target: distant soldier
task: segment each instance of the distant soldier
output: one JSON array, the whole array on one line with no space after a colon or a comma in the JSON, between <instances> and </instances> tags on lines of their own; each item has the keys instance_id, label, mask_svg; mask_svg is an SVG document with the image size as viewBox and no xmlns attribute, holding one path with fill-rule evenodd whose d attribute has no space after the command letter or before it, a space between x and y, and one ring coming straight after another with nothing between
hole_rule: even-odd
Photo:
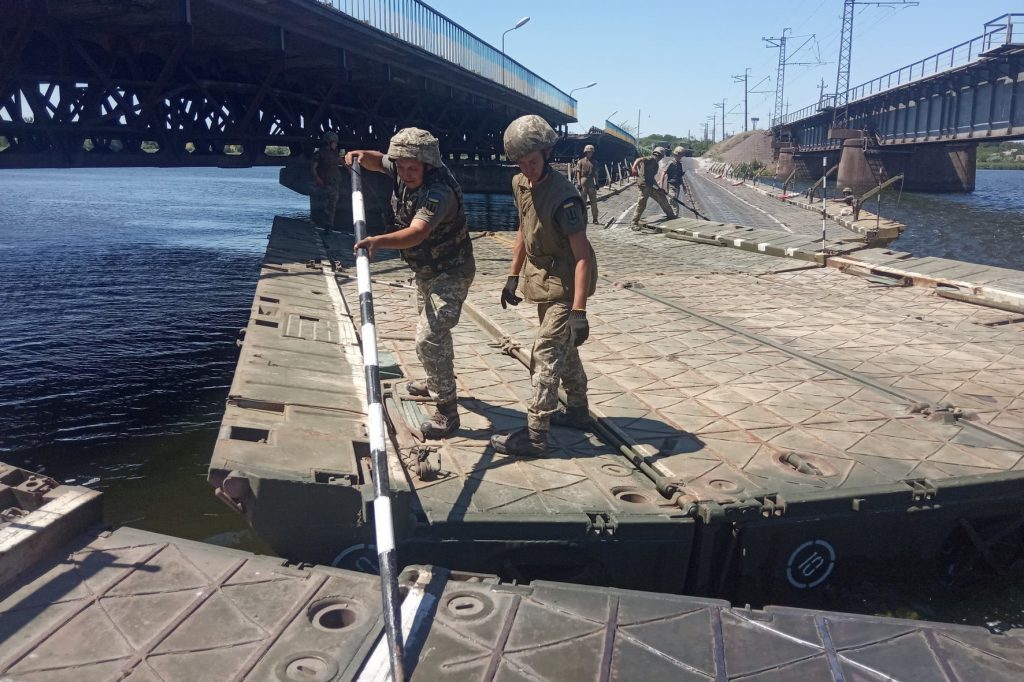
<instances>
[{"instance_id":1,"label":"distant soldier","mask_svg":"<svg viewBox=\"0 0 1024 682\"><path fill-rule=\"evenodd\" d=\"M521 456L542 456L547 450L550 423L583 428L590 424L587 396L587 379L577 348L590 336L586 308L588 297L594 293L597 276L596 257L586 235L585 207L577 190L563 175L551 169L547 160L558 136L542 117L527 115L514 120L504 132L504 145L507 157L516 162L521 172L513 178L512 186L519 222L509 275L501 294L501 306L517 305L523 300L516 294L522 272L522 293L527 300L538 305L539 326L533 347L531 365L533 393L528 405L527 426L509 434L492 436L491 444L499 453ZM567 407L563 412L558 409L559 384L565 387Z\"/></svg>"},{"instance_id":2,"label":"distant soldier","mask_svg":"<svg viewBox=\"0 0 1024 682\"><path fill-rule=\"evenodd\" d=\"M656 147L649 156L637 158L632 165L631 172L637 176L637 184L640 196L632 223L634 225L639 225L649 197L653 198L663 210L667 218L674 218L675 216L667 200L665 192L658 186L656 178L660 161L664 156L664 152L660 147Z\"/></svg>"},{"instance_id":3,"label":"distant soldier","mask_svg":"<svg viewBox=\"0 0 1024 682\"><path fill-rule=\"evenodd\" d=\"M475 275L475 261L465 216L462 190L449 170L442 162L437 139L428 132L417 128L404 128L391 138L387 155L371 150L359 150L346 153L345 162L349 167L356 160L366 169L383 173L394 179L392 198L395 226L384 235L368 237L355 244L355 249L367 248L371 260L378 249L399 249L402 257L414 271L419 315L416 332L416 352L426 374L426 382L409 382L407 389L411 395L434 397L437 407L431 419L422 423L421 430L426 438L444 438L456 432L460 425L454 369L454 352L451 331L459 321L462 308Z\"/></svg>"},{"instance_id":4,"label":"distant soldier","mask_svg":"<svg viewBox=\"0 0 1024 682\"><path fill-rule=\"evenodd\" d=\"M834 201L846 204L848 206L853 206L855 198L852 188L848 187L844 187L842 191L842 197Z\"/></svg>"},{"instance_id":5,"label":"distant soldier","mask_svg":"<svg viewBox=\"0 0 1024 682\"><path fill-rule=\"evenodd\" d=\"M577 173L580 193L586 202L590 204L594 224L598 224L597 183L597 170L592 160L595 150L593 145L588 144L584 148L584 157L577 162Z\"/></svg>"},{"instance_id":6,"label":"distant soldier","mask_svg":"<svg viewBox=\"0 0 1024 682\"><path fill-rule=\"evenodd\" d=\"M339 199L340 187L340 176L338 146L338 135L332 131L326 131L321 138L321 146L314 152L311 170L314 183L319 188L323 203L323 210L326 217L326 224L322 227L329 232L334 227L336 207Z\"/></svg>"},{"instance_id":7,"label":"distant soldier","mask_svg":"<svg viewBox=\"0 0 1024 682\"><path fill-rule=\"evenodd\" d=\"M685 173L681 163L685 151L683 147L678 146L673 149L673 156L666 170L666 179L668 187L670 200L676 202L680 202L679 195Z\"/></svg>"}]
</instances>

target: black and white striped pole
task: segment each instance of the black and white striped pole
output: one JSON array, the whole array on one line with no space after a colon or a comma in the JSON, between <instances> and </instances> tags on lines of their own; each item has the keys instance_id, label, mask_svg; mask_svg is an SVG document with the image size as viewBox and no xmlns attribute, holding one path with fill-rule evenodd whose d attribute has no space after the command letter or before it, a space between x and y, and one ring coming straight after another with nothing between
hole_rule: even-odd
<instances>
[{"instance_id":1,"label":"black and white striped pole","mask_svg":"<svg viewBox=\"0 0 1024 682\"><path fill-rule=\"evenodd\" d=\"M361 318L361 338L368 408L368 431L373 472L375 538L379 563L386 634L388 639L392 682L404 682L403 649L397 576L398 571L394 536L386 446L386 436L378 358L374 313L368 254L366 248L360 248L356 255L357 280ZM352 165L352 207L355 238L357 242L367 236L361 177L362 169L357 160Z\"/></svg>"}]
</instances>

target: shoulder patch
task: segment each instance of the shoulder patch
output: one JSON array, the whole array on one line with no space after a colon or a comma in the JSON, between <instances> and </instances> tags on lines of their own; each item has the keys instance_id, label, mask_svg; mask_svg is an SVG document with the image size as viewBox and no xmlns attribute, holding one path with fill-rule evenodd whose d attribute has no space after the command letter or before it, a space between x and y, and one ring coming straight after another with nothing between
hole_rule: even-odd
<instances>
[{"instance_id":1,"label":"shoulder patch","mask_svg":"<svg viewBox=\"0 0 1024 682\"><path fill-rule=\"evenodd\" d=\"M577 203L574 199L569 199L562 204L562 208L565 212L566 220L570 223L575 223L579 221L579 215L577 207Z\"/></svg>"},{"instance_id":2,"label":"shoulder patch","mask_svg":"<svg viewBox=\"0 0 1024 682\"><path fill-rule=\"evenodd\" d=\"M437 211L442 199L441 193L435 190L431 190L426 194L425 209L433 214Z\"/></svg>"}]
</instances>

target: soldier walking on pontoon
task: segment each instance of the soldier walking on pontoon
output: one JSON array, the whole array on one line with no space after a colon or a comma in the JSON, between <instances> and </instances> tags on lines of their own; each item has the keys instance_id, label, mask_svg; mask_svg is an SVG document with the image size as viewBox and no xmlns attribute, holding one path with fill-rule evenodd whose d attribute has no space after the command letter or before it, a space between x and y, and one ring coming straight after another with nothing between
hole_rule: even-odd
<instances>
[{"instance_id":1,"label":"soldier walking on pontoon","mask_svg":"<svg viewBox=\"0 0 1024 682\"><path fill-rule=\"evenodd\" d=\"M673 149L673 157L666 168L665 174L668 190L670 202L682 203L679 196L685 173L681 163L685 151L682 146L678 146Z\"/></svg>"},{"instance_id":2,"label":"soldier walking on pontoon","mask_svg":"<svg viewBox=\"0 0 1024 682\"><path fill-rule=\"evenodd\" d=\"M338 140L337 134L332 131L326 131L321 138L321 145L314 154L311 166L311 171L314 183L319 188L323 203L323 210L326 219L323 228L329 233L335 225L335 214L340 192L340 180L339 157L337 148Z\"/></svg>"},{"instance_id":3,"label":"soldier walking on pontoon","mask_svg":"<svg viewBox=\"0 0 1024 682\"><path fill-rule=\"evenodd\" d=\"M669 204L665 193L658 185L656 179L659 163L664 156L664 150L656 146L651 155L637 158L632 165L632 171L637 177L637 185L640 196L632 223L635 226L640 224L640 220L646 208L648 197L653 198L665 213L666 217L670 219L676 217Z\"/></svg>"},{"instance_id":4,"label":"soldier walking on pontoon","mask_svg":"<svg viewBox=\"0 0 1024 682\"><path fill-rule=\"evenodd\" d=\"M584 148L584 157L577 162L577 174L580 193L585 202L589 203L592 213L593 223L597 224L599 215L597 199L597 169L592 160L595 150L593 145L588 144Z\"/></svg>"},{"instance_id":5,"label":"soldier walking on pontoon","mask_svg":"<svg viewBox=\"0 0 1024 682\"><path fill-rule=\"evenodd\" d=\"M462 190L448 168L442 162L437 139L428 132L417 128L404 128L393 136L386 155L370 150L359 150L346 153L345 162L349 167L356 160L366 169L383 173L394 179L391 204L395 217L394 228L383 235L369 237L355 244L355 248L367 248L371 261L377 249L399 249L402 257L414 271L419 315L416 332L416 351L426 373L426 382L409 382L407 389L413 396L434 398L438 407L431 418L420 426L426 438L444 438L456 432L460 425L454 369L454 353L451 332L460 319L462 308L475 275L475 261L465 216Z\"/></svg>"},{"instance_id":6,"label":"soldier walking on pontoon","mask_svg":"<svg viewBox=\"0 0 1024 682\"><path fill-rule=\"evenodd\" d=\"M501 294L501 306L517 305L523 300L516 294L521 278L523 297L538 305L539 326L531 357L533 393L528 406L527 426L509 434L492 436L491 445L500 453L521 456L543 456L547 450L550 423L585 428L590 424L587 397L587 379L577 348L589 337L589 325L586 315L587 298L595 291L597 272L596 258L586 235L586 221L582 199L570 181L549 166L547 160L558 136L542 117L528 114L513 121L504 132L505 154L519 165L521 173L513 177L512 186L519 222L509 275ZM567 410L558 410L558 391L560 383L565 387Z\"/></svg>"}]
</instances>

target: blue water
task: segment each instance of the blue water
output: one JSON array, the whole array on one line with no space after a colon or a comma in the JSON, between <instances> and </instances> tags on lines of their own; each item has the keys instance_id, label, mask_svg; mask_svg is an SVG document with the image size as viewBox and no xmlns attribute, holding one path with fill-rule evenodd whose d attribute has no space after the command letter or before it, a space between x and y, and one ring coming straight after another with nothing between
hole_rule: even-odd
<instances>
[{"instance_id":1,"label":"blue water","mask_svg":"<svg viewBox=\"0 0 1024 682\"><path fill-rule=\"evenodd\" d=\"M0 171L3 210L0 221L0 460L46 472L59 480L88 484L104 491L107 521L257 551L266 551L238 516L215 500L204 478L238 354L233 340L247 321L260 261L274 214L307 217L307 199L277 185L277 169L137 169ZM896 246L923 255L945 256L1024 269L1024 171L979 171L977 192L970 195L903 195L898 212L911 225ZM874 593L869 585L829 607L849 610L894 613L1007 627L1024 624L1024 591L974 593L970 605L940 594L910 597L887 584ZM514 228L516 217L511 197L467 195L469 223L481 229Z\"/></svg>"}]
</instances>

